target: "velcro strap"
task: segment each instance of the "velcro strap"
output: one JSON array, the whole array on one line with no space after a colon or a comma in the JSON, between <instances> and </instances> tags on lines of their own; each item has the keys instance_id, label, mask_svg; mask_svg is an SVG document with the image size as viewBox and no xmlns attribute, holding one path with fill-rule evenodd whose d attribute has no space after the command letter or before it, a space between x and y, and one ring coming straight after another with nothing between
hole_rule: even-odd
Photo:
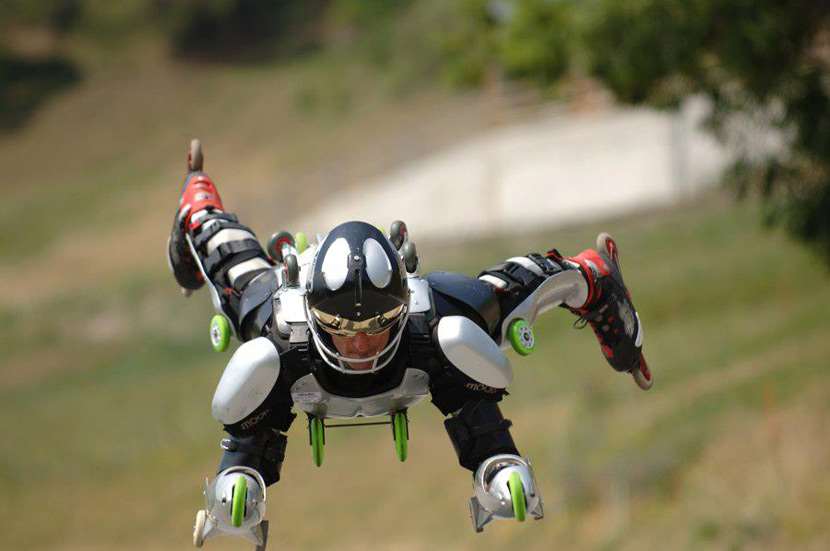
<instances>
[{"instance_id":1,"label":"velcro strap","mask_svg":"<svg viewBox=\"0 0 830 551\"><path fill-rule=\"evenodd\" d=\"M246 438L245 440L233 438L225 438L221 440L220 445L222 449L227 451L248 454L274 462L281 462L284 460L287 443L287 438L281 434L276 434L274 438L260 439L256 439Z\"/></svg>"},{"instance_id":2,"label":"velcro strap","mask_svg":"<svg viewBox=\"0 0 830 551\"><path fill-rule=\"evenodd\" d=\"M537 253L531 253L526 256L537 265L544 272L547 277L563 271L563 267L552 259L548 259Z\"/></svg>"},{"instance_id":3,"label":"velcro strap","mask_svg":"<svg viewBox=\"0 0 830 551\"><path fill-rule=\"evenodd\" d=\"M512 422L508 419L504 419L498 422L479 425L468 428L469 432L472 437L477 437L496 432L507 430L512 426Z\"/></svg>"},{"instance_id":4,"label":"velcro strap","mask_svg":"<svg viewBox=\"0 0 830 551\"><path fill-rule=\"evenodd\" d=\"M199 249L206 245L207 242L219 232L225 229L236 229L245 230L254 233L247 226L234 222L228 221L224 219L210 218L218 221L215 223L210 225L200 233L194 240L194 246Z\"/></svg>"},{"instance_id":5,"label":"velcro strap","mask_svg":"<svg viewBox=\"0 0 830 551\"><path fill-rule=\"evenodd\" d=\"M506 262L489 269L479 275L489 274L505 281L511 288L514 284L522 287L529 287L542 280L539 276L517 263L511 262Z\"/></svg>"},{"instance_id":6,"label":"velcro strap","mask_svg":"<svg viewBox=\"0 0 830 551\"><path fill-rule=\"evenodd\" d=\"M264 258L264 252L259 242L255 239L247 239L243 240L224 243L218 246L215 251L208 256L204 261L204 267L209 276L212 277L225 261L233 255L250 251L256 251L261 252Z\"/></svg>"}]
</instances>

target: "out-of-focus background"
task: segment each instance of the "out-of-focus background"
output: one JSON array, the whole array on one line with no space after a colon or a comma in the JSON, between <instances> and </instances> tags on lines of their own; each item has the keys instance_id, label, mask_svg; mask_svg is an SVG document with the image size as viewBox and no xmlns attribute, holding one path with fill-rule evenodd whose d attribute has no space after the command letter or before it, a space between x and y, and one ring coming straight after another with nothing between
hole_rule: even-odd
<instances>
[{"instance_id":1,"label":"out-of-focus background","mask_svg":"<svg viewBox=\"0 0 830 551\"><path fill-rule=\"evenodd\" d=\"M537 324L538 352L527 358L513 357L515 383L503 406L521 451L533 460L547 509L543 522L497 523L476 536L467 515L470 475L458 466L437 411L426 402L412 411L409 460L399 464L387 429L329 431L325 466L313 468L303 420L292 426L283 480L268 493L272 549L815 549L830 548L830 323L830 179L830 30L825 2L608 0L311 0L305 1L13 0L0 3L0 417L3 427L0 461L0 546L4 549L187 549L204 477L215 473L221 429L210 415L210 398L229 355L212 353L208 340L209 300L204 291L183 299L166 267L165 244L181 185L189 139L199 137L226 206L265 238L279 229L316 234L345 219L362 218L383 226L405 219L422 257L422 273L441 268L472 274L509 256L556 247L567 255L592 246L598 231L610 231L620 244L623 269L646 328L645 351L657 377L648 394L606 366L590 331L575 331L568 312L551 312ZM241 539L208 541L209 549L247 549Z\"/></svg>"}]
</instances>

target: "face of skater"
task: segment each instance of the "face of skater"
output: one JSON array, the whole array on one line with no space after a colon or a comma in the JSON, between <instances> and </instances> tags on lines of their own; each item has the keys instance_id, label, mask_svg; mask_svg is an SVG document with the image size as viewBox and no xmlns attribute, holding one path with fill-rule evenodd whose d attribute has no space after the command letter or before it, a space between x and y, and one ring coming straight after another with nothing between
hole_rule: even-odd
<instances>
[{"instance_id":1,"label":"face of skater","mask_svg":"<svg viewBox=\"0 0 830 551\"><path fill-rule=\"evenodd\" d=\"M359 332L352 336L343 336L335 334L331 334L333 344L339 353L347 357L354 358L368 358L376 355L381 352L388 343L390 338L390 328L381 332L373 334L368 334L364 332ZM373 361L365 362L347 362L350 368L357 371L367 370L372 368Z\"/></svg>"}]
</instances>

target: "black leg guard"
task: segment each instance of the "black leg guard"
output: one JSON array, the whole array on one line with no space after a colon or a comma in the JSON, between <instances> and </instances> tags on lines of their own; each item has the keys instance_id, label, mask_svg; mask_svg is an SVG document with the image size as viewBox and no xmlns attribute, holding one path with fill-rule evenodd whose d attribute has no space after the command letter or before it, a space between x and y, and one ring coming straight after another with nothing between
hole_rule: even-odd
<instances>
[{"instance_id":1,"label":"black leg guard","mask_svg":"<svg viewBox=\"0 0 830 551\"><path fill-rule=\"evenodd\" d=\"M239 466L246 466L257 470L262 476L267 486L279 481L282 463L284 459L287 442L287 437L273 429L265 429L265 430L251 435L241 436L231 436L222 440L220 444L224 452L218 471L218 473L230 467Z\"/></svg>"},{"instance_id":2,"label":"black leg guard","mask_svg":"<svg viewBox=\"0 0 830 551\"><path fill-rule=\"evenodd\" d=\"M494 455L503 453L519 455L508 429L511 425L510 421L503 418L497 403L485 400L466 403L457 414L444 422L445 426L459 459L461 466L474 472L483 460Z\"/></svg>"}]
</instances>

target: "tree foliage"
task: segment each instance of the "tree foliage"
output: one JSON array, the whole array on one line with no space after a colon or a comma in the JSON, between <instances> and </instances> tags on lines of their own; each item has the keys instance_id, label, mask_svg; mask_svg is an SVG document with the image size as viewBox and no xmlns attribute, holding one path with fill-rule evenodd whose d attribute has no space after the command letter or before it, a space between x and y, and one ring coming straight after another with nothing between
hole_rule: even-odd
<instances>
[{"instance_id":1,"label":"tree foliage","mask_svg":"<svg viewBox=\"0 0 830 551\"><path fill-rule=\"evenodd\" d=\"M741 196L756 191L766 200L766 221L785 224L795 235L815 245L830 264L830 6L822 0L791 2L776 0L602 0L585 35L591 56L593 73L623 101L673 107L689 93L708 97L713 109L710 126L717 135L738 149L739 158L726 177ZM775 148L751 147L761 133L778 133L784 144Z\"/></svg>"}]
</instances>

